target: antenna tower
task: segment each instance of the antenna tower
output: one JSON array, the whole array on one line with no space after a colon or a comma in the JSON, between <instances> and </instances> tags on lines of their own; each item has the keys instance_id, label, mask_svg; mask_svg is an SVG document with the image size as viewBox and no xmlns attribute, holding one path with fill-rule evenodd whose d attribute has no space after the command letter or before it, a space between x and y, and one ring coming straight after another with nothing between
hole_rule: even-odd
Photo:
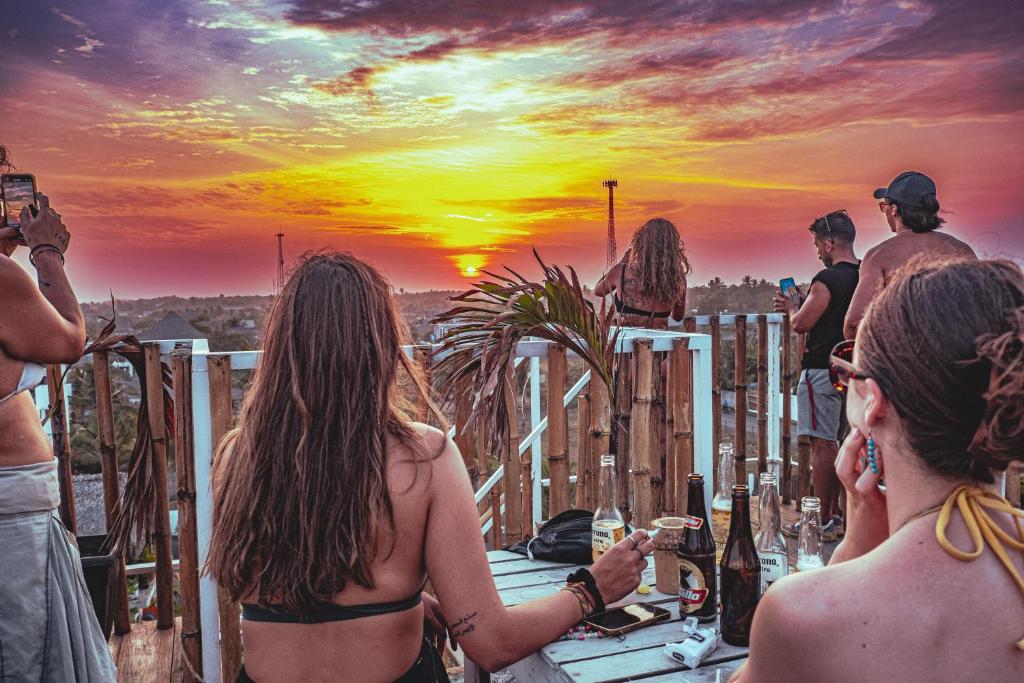
<instances>
[{"instance_id":1,"label":"antenna tower","mask_svg":"<svg viewBox=\"0 0 1024 683\"><path fill-rule=\"evenodd\" d=\"M617 187L617 180L613 179L603 180L602 186L608 188L608 223L607 242L606 271L610 270L615 264L617 260L617 252L615 232L614 205L614 188Z\"/></svg>"},{"instance_id":2,"label":"antenna tower","mask_svg":"<svg viewBox=\"0 0 1024 683\"><path fill-rule=\"evenodd\" d=\"M277 275L275 283L275 290L279 293L283 288L285 279L284 274L283 240L284 235L283 231L276 234L278 245L278 252Z\"/></svg>"}]
</instances>

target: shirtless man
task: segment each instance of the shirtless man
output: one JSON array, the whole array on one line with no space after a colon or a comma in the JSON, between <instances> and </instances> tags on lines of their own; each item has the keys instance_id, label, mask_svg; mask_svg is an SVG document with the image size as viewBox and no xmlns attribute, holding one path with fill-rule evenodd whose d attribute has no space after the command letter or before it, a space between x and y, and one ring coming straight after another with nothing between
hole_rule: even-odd
<instances>
[{"instance_id":1,"label":"shirtless man","mask_svg":"<svg viewBox=\"0 0 1024 683\"><path fill-rule=\"evenodd\" d=\"M917 257L923 256L928 259L977 258L972 248L954 237L936 231L945 221L937 215L940 208L936 195L936 186L930 177L915 171L900 173L886 188L879 188L874 193L875 199L880 199L879 208L895 236L867 251L861 263L859 281L844 322L844 337L852 340L868 306L879 290L890 281L895 273Z\"/></svg>"}]
</instances>

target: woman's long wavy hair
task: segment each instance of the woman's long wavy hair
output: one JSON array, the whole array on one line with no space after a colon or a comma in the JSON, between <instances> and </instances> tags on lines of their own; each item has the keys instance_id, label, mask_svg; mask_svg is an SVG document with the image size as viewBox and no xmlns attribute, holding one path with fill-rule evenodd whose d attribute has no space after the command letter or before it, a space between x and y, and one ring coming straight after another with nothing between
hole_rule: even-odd
<instances>
[{"instance_id":1,"label":"woman's long wavy hair","mask_svg":"<svg viewBox=\"0 0 1024 683\"><path fill-rule=\"evenodd\" d=\"M657 218L648 221L633 234L630 247L629 267L639 275L640 290L643 295L653 297L670 304L684 299L686 294L686 276L690 274L691 268L686 256L684 245L674 224L667 219Z\"/></svg>"},{"instance_id":2,"label":"woman's long wavy hair","mask_svg":"<svg viewBox=\"0 0 1024 683\"><path fill-rule=\"evenodd\" d=\"M289 612L303 614L328 601L350 581L372 589L371 563L382 553L390 553L394 540L394 514L387 482L386 435L396 437L411 445L418 460L430 458L419 446L397 383L400 365L411 375L416 391L431 405L422 375L404 354L405 328L395 308L390 285L376 270L350 254L329 252L307 255L289 278L267 318L263 355L240 412L239 427L225 438L215 458L215 521L206 570L235 600L254 587L260 604L281 603Z\"/></svg>"}]
</instances>

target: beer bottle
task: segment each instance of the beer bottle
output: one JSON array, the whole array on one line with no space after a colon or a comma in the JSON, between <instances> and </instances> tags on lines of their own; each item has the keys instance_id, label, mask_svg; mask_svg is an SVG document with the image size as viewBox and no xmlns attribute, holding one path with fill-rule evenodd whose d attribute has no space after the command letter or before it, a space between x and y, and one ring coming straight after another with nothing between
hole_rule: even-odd
<instances>
[{"instance_id":1,"label":"beer bottle","mask_svg":"<svg viewBox=\"0 0 1024 683\"><path fill-rule=\"evenodd\" d=\"M759 509L760 529L755 538L755 548L761 565L761 593L763 594L772 583L789 573L789 560L786 542L781 530L781 515L776 475L771 471L760 473Z\"/></svg>"},{"instance_id":2,"label":"beer bottle","mask_svg":"<svg viewBox=\"0 0 1024 683\"><path fill-rule=\"evenodd\" d=\"M822 553L820 507L820 498L808 496L801 499L801 515L798 545L796 571L805 571L824 567Z\"/></svg>"},{"instance_id":3,"label":"beer bottle","mask_svg":"<svg viewBox=\"0 0 1024 683\"><path fill-rule=\"evenodd\" d=\"M688 505L683 534L677 548L680 611L681 615L695 615L701 623L714 622L717 616L717 587L716 582L715 543L708 520L704 499L704 480L702 474L690 474L688 480Z\"/></svg>"},{"instance_id":4,"label":"beer bottle","mask_svg":"<svg viewBox=\"0 0 1024 683\"><path fill-rule=\"evenodd\" d=\"M731 442L722 442L719 447L718 472L718 487L712 502L712 532L716 545L716 563L720 563L730 528L731 494L732 487L735 482L735 469L734 449Z\"/></svg>"},{"instance_id":5,"label":"beer bottle","mask_svg":"<svg viewBox=\"0 0 1024 683\"><path fill-rule=\"evenodd\" d=\"M605 552L625 537L625 523L615 501L617 491L615 459L615 455L602 455L600 459L598 499L598 506L595 511L592 527L592 557L595 562Z\"/></svg>"},{"instance_id":6,"label":"beer bottle","mask_svg":"<svg viewBox=\"0 0 1024 683\"><path fill-rule=\"evenodd\" d=\"M751 531L749 509L750 499L748 486L737 485L732 488L732 509L730 529L720 568L722 601L721 631L724 642L738 646L748 646L751 627L755 611L761 594L760 583L760 566Z\"/></svg>"}]
</instances>

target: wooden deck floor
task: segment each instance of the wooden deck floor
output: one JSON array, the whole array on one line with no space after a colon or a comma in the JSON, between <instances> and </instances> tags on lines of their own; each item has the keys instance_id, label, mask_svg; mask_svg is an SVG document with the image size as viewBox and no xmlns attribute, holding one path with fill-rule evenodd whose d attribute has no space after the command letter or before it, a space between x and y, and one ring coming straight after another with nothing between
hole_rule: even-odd
<instances>
[{"instance_id":1,"label":"wooden deck floor","mask_svg":"<svg viewBox=\"0 0 1024 683\"><path fill-rule=\"evenodd\" d=\"M181 621L180 616L176 621L173 629L157 629L155 621L133 623L131 632L122 636L113 635L109 644L118 669L118 682L145 683L162 683L182 680L180 669L187 671L182 660L180 643Z\"/></svg>"}]
</instances>

